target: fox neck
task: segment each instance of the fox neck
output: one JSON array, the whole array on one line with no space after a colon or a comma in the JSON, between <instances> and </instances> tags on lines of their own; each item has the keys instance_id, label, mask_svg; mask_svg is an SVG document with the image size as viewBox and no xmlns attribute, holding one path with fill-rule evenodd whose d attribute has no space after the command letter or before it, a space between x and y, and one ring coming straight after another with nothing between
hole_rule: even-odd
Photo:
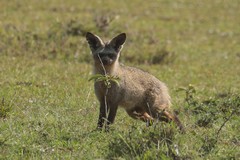
<instances>
[{"instance_id":1,"label":"fox neck","mask_svg":"<svg viewBox=\"0 0 240 160\"><path fill-rule=\"evenodd\" d=\"M112 64L111 65L107 65L103 66L101 63L95 62L93 73L96 74L100 74L104 75L106 74L110 75L114 75L117 71L119 67L119 65L120 65L118 61L116 61Z\"/></svg>"}]
</instances>

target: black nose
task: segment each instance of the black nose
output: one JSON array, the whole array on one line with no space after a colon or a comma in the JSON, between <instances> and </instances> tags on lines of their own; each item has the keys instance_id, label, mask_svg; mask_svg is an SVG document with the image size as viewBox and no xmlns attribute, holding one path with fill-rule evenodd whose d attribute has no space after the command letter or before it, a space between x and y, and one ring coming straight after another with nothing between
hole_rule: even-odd
<instances>
[{"instance_id":1,"label":"black nose","mask_svg":"<svg viewBox=\"0 0 240 160\"><path fill-rule=\"evenodd\" d=\"M108 59L104 58L103 57L102 61L104 65L108 64Z\"/></svg>"},{"instance_id":2,"label":"black nose","mask_svg":"<svg viewBox=\"0 0 240 160\"><path fill-rule=\"evenodd\" d=\"M106 57L102 57L101 60L104 65L109 65L113 62L112 61L110 58Z\"/></svg>"}]
</instances>

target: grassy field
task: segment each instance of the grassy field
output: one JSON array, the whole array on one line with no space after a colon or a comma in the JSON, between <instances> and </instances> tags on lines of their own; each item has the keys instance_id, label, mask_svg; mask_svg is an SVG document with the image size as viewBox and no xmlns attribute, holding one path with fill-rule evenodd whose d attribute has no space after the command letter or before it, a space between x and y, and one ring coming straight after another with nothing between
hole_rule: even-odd
<instances>
[{"instance_id":1,"label":"grassy field","mask_svg":"<svg viewBox=\"0 0 240 160\"><path fill-rule=\"evenodd\" d=\"M165 0L151 1L131 0L114 1L44 0L40 1L30 0L0 0L0 159L239 159L240 155L240 55L240 9L240 2L236 0L204 0L200 1L184 0L171 1ZM173 124L159 123L147 128L142 122L131 119L123 109L119 109L115 123L109 133L95 131L98 116L99 104L94 94L93 83L87 80L91 77L92 65L91 54L84 36L88 30L108 39L122 32L126 32L128 37L121 56L121 62L131 66L136 66L151 73L168 85L172 98L173 108L178 114L186 129L186 134L180 134Z\"/></svg>"}]
</instances>

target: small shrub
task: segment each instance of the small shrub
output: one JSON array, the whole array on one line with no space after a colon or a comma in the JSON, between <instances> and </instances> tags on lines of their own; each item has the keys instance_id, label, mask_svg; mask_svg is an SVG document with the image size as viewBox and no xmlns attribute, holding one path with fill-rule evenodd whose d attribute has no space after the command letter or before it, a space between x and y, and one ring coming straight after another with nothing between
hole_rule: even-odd
<instances>
[{"instance_id":1,"label":"small shrub","mask_svg":"<svg viewBox=\"0 0 240 160\"><path fill-rule=\"evenodd\" d=\"M11 103L6 102L4 97L3 97L1 102L0 105L0 118L1 118L5 119L8 115L8 114L11 110Z\"/></svg>"},{"instance_id":2,"label":"small shrub","mask_svg":"<svg viewBox=\"0 0 240 160\"><path fill-rule=\"evenodd\" d=\"M101 32L106 32L108 29L110 25L110 24L115 18L116 17L112 16L112 14L101 14L94 17L94 19L95 25L97 29Z\"/></svg>"},{"instance_id":3,"label":"small shrub","mask_svg":"<svg viewBox=\"0 0 240 160\"><path fill-rule=\"evenodd\" d=\"M178 149L176 144L174 144L175 136L177 132L174 127L170 126L173 124L161 123L157 123L153 126L148 128L141 128L133 126L132 127L127 133L120 134L117 136L110 142L109 147L111 152L108 156L108 158L121 158L130 159L128 158L135 159L175 159L179 158L179 154Z\"/></svg>"},{"instance_id":4,"label":"small shrub","mask_svg":"<svg viewBox=\"0 0 240 160\"><path fill-rule=\"evenodd\" d=\"M175 53L175 52L170 51L164 47L160 48L155 48L149 49L148 53L146 52L142 52L143 49L145 49L145 47L141 47L143 48L138 48L140 49L135 51L132 53L137 53L139 52L138 56L137 56L133 54L126 54L120 59L124 59L122 60L125 61L137 64L144 64L157 65L155 64L162 65L166 65L174 63L175 59L176 61L177 56Z\"/></svg>"},{"instance_id":5,"label":"small shrub","mask_svg":"<svg viewBox=\"0 0 240 160\"><path fill-rule=\"evenodd\" d=\"M217 94L215 97L211 97L206 100L199 100L196 93L197 93L195 88L191 85L187 86L189 87L184 88L180 88L179 91L184 91L185 93L185 110L194 115L196 118L195 124L200 127L212 127L214 123L215 125L219 125L220 127L214 129L214 131L203 135L204 136L200 137L203 144L200 148L199 156L205 156L213 152L220 138L220 135L223 129L227 122L231 121L232 117L235 116L239 116L240 112L240 96L239 94L231 93Z\"/></svg>"},{"instance_id":6,"label":"small shrub","mask_svg":"<svg viewBox=\"0 0 240 160\"><path fill-rule=\"evenodd\" d=\"M65 26L65 30L67 35L76 36L85 36L86 32L87 32L83 25L78 21L76 20L72 20Z\"/></svg>"},{"instance_id":7,"label":"small shrub","mask_svg":"<svg viewBox=\"0 0 240 160\"><path fill-rule=\"evenodd\" d=\"M171 51L166 50L166 48L162 48L161 50L157 50L155 54L152 57L150 62L152 63L150 64L169 64L174 62L176 58L176 56L174 52L169 52Z\"/></svg>"},{"instance_id":8,"label":"small shrub","mask_svg":"<svg viewBox=\"0 0 240 160\"><path fill-rule=\"evenodd\" d=\"M216 137L213 135L207 135L202 138L201 139L203 143L200 149L200 156L204 156L208 154L213 151L214 148L216 147L217 141Z\"/></svg>"}]
</instances>

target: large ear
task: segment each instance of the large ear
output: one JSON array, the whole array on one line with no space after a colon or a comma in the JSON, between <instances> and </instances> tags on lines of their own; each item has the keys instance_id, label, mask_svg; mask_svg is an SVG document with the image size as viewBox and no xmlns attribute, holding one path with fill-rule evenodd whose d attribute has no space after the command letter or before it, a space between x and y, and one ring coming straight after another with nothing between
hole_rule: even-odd
<instances>
[{"instance_id":1,"label":"large ear","mask_svg":"<svg viewBox=\"0 0 240 160\"><path fill-rule=\"evenodd\" d=\"M109 44L118 52L122 49L122 45L125 43L126 39L126 33L122 33L120 34L111 40Z\"/></svg>"},{"instance_id":2,"label":"large ear","mask_svg":"<svg viewBox=\"0 0 240 160\"><path fill-rule=\"evenodd\" d=\"M91 50L94 51L98 49L100 47L104 45L103 41L98 36L93 34L89 32L87 32L86 35L86 39L88 42Z\"/></svg>"}]
</instances>

